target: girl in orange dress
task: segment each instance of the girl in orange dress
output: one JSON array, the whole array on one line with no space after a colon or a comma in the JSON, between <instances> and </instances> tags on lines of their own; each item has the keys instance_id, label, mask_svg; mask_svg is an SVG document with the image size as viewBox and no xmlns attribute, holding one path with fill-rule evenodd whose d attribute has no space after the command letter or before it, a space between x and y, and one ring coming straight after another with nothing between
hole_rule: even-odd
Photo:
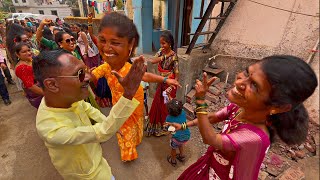
<instances>
[{"instance_id":1,"label":"girl in orange dress","mask_svg":"<svg viewBox=\"0 0 320 180\"><path fill-rule=\"evenodd\" d=\"M106 78L110 87L112 95L112 103L115 104L120 98L124 91L117 79L113 74L117 74L123 77L128 73L132 65L129 63L131 54L138 45L139 37L136 27L132 21L124 15L114 12L111 13L105 15L101 21L98 38L99 39L98 46L99 51L105 63L101 65L92 71L93 79L97 79L102 77ZM134 112L123 125L117 133L118 143L120 147L121 159L123 161L131 161L137 159L138 157L136 146L141 143L143 135L143 122L144 118L143 114L144 98L143 88L140 86L134 98L138 100L140 104ZM146 72L142 80L146 82L164 82L170 85L180 85L175 79L169 79ZM143 58L141 55L139 58Z\"/></svg>"}]
</instances>

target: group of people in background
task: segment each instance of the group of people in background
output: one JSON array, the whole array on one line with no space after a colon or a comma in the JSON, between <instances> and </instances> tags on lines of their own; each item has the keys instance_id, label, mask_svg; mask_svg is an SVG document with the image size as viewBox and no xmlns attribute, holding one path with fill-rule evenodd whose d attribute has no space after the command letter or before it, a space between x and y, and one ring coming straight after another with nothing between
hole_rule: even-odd
<instances>
[{"instance_id":1,"label":"group of people in background","mask_svg":"<svg viewBox=\"0 0 320 180\"><path fill-rule=\"evenodd\" d=\"M179 86L179 58L173 48L175 43L172 35L168 30L159 37L161 47L154 57L146 61L158 65L159 75L146 72L145 60L143 56L134 57L140 36L134 23L124 15L113 12L102 17L97 38L92 32L92 16L88 16L88 24L67 24L58 19L54 22L46 18L38 23L30 20L1 23L1 36L8 56L0 55L0 63L9 84L14 84L5 58L9 60L22 88L31 105L38 109L36 124L38 132L48 149L52 162L61 175L67 179L110 179L114 178L107 162L102 156L102 150L99 143L107 140L116 133L120 150L120 157L123 162L133 161L138 158L137 146L142 142L145 125L146 136L160 136L168 134L167 126L174 128L170 143L170 152L166 160L173 166L177 166L177 160L185 162L184 146L190 138L190 126L198 126L204 142L210 145L206 154L184 172L179 179L257 179L260 166L276 132L284 142L289 144L300 143L306 138L308 126L308 115L302 103L312 94L317 86L317 80L314 72L304 61L296 57L283 55L266 57L262 61L252 65L237 75L234 88L227 92L227 97L231 103L220 111L208 114L208 106L205 101L205 95L215 78L208 79L204 72L202 81L196 80L196 119L188 122L181 102L175 98ZM147 108L146 85L140 86L145 83L159 83L149 113ZM0 73L0 93L6 106L11 103L2 73ZM216 133L211 125L226 120L222 133ZM108 117L104 116L98 109L108 106L113 106Z\"/></svg>"}]
</instances>

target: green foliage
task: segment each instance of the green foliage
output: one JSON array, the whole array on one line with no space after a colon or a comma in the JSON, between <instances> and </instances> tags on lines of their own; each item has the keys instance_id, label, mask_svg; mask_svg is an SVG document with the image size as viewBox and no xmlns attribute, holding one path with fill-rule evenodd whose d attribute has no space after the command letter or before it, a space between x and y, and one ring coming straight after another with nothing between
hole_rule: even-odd
<instances>
[{"instance_id":1,"label":"green foliage","mask_svg":"<svg viewBox=\"0 0 320 180\"><path fill-rule=\"evenodd\" d=\"M12 0L3 0L0 2L2 5L2 7L0 9L1 12L10 12L14 11L13 12L15 11Z\"/></svg>"},{"instance_id":2,"label":"green foliage","mask_svg":"<svg viewBox=\"0 0 320 180\"><path fill-rule=\"evenodd\" d=\"M9 14L6 12L0 12L0 20L7 18Z\"/></svg>"},{"instance_id":3,"label":"green foliage","mask_svg":"<svg viewBox=\"0 0 320 180\"><path fill-rule=\"evenodd\" d=\"M67 0L65 1L67 5L71 8L77 8L78 10L79 6L78 0Z\"/></svg>"},{"instance_id":4,"label":"green foliage","mask_svg":"<svg viewBox=\"0 0 320 180\"><path fill-rule=\"evenodd\" d=\"M117 10L123 10L124 6L123 1L121 0L117 0L116 3Z\"/></svg>"}]
</instances>

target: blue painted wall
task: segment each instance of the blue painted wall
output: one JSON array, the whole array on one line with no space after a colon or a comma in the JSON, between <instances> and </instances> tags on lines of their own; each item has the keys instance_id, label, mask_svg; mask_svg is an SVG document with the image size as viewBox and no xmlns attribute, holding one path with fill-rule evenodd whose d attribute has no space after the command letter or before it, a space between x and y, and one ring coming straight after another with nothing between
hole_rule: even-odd
<instances>
[{"instance_id":1,"label":"blue painted wall","mask_svg":"<svg viewBox=\"0 0 320 180\"><path fill-rule=\"evenodd\" d=\"M139 45L136 52L139 56L139 54L148 53L152 52L152 40L149 39L152 39L153 25L153 20L152 16L153 12L153 1L151 0L133 0L132 3L134 14L133 20L137 28L138 32L140 36Z\"/></svg>"},{"instance_id":2,"label":"blue painted wall","mask_svg":"<svg viewBox=\"0 0 320 180\"><path fill-rule=\"evenodd\" d=\"M200 15L201 5L200 1L194 0L193 3L192 18L191 33L194 33L199 25L201 20L202 19L194 19L195 17L199 17ZM199 36L197 41L196 44L201 43L203 43L205 41L205 37L206 36L202 35L200 36ZM204 14L207 7L208 7L208 3L207 0L205 0L203 14ZM205 26L202 31L206 31L207 27L206 29L207 26ZM190 43L191 41L191 40L193 36L190 36Z\"/></svg>"},{"instance_id":3,"label":"blue painted wall","mask_svg":"<svg viewBox=\"0 0 320 180\"><path fill-rule=\"evenodd\" d=\"M176 15L176 1L178 0L169 0L168 3L168 29L171 30L173 37L175 34L175 28L177 20ZM179 25L179 29L178 47L181 47L181 41L182 31L183 13L184 1L180 1L180 10ZM177 43L176 41L175 43Z\"/></svg>"},{"instance_id":4,"label":"blue painted wall","mask_svg":"<svg viewBox=\"0 0 320 180\"><path fill-rule=\"evenodd\" d=\"M139 45L137 49L137 54L148 53L152 52L152 41L154 44L157 50L159 46L158 40L160 35L163 30L153 30L153 0L132 0L133 6L134 15L133 20L137 27L140 37ZM178 35L179 35L177 45L178 43L178 47L181 47L182 29L183 17L184 1L180 0L166 0L166 9L167 9L164 20L166 22L167 30L170 30L173 36L175 35L175 27L177 22L176 13L176 1L180 1L180 9L179 26ZM194 19L194 17L199 17L201 5L197 0L193 1L192 20L191 33L195 32L201 20L197 19ZM205 39L204 36L199 36L197 43L203 43ZM205 7L204 12L208 5L207 0L205 2ZM202 30L205 31L206 27Z\"/></svg>"}]
</instances>

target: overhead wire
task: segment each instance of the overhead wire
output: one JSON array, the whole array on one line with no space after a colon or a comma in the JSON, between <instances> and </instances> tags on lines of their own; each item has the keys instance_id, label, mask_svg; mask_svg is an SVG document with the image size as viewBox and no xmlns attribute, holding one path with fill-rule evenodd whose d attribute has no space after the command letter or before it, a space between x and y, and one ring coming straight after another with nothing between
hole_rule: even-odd
<instances>
[{"instance_id":1,"label":"overhead wire","mask_svg":"<svg viewBox=\"0 0 320 180\"><path fill-rule=\"evenodd\" d=\"M265 4L252 0L248 0L248 1L264 6L275 9L288 12L301 15L313 17L319 17L319 15L314 15L302 13L289 10L273 6Z\"/></svg>"}]
</instances>

